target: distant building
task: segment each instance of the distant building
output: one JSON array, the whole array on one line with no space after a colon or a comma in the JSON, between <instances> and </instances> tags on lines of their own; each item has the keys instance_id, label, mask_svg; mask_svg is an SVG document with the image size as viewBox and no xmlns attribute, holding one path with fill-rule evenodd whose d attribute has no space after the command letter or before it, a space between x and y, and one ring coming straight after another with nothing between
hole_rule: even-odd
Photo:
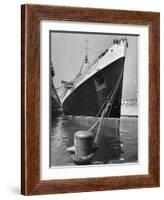
<instances>
[{"instance_id":1,"label":"distant building","mask_svg":"<svg viewBox=\"0 0 164 200\"><path fill-rule=\"evenodd\" d=\"M138 106L138 99L136 98L132 99L123 99L121 103L122 106Z\"/></svg>"}]
</instances>

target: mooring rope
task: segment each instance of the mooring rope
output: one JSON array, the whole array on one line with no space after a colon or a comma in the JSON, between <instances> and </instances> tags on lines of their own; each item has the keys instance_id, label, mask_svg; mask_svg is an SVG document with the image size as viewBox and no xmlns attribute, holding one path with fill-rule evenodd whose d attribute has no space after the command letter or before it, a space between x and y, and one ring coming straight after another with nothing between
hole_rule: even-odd
<instances>
[{"instance_id":1,"label":"mooring rope","mask_svg":"<svg viewBox=\"0 0 164 200\"><path fill-rule=\"evenodd\" d=\"M100 119L99 119L93 124L89 130L90 131L92 131L99 123L99 125L95 138L96 139L93 141L97 141L101 126L103 119L106 113L109 112L110 114L113 104L114 97L119 87L120 82L123 75L123 69L122 71L117 82L114 90L112 95L111 96L109 101L109 98L108 100L110 93L111 95L111 91L107 97L106 101L104 102L103 107L106 103L107 104L103 110L101 115ZM110 107L109 111L108 112L109 105Z\"/></svg>"}]
</instances>

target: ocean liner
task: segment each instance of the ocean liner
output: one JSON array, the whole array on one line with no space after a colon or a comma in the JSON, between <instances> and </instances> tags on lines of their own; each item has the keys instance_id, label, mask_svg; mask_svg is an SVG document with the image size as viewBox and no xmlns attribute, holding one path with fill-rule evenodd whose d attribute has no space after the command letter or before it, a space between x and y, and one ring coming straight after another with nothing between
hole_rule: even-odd
<instances>
[{"instance_id":1,"label":"ocean liner","mask_svg":"<svg viewBox=\"0 0 164 200\"><path fill-rule=\"evenodd\" d=\"M88 60L87 49L87 40L86 43L86 53L80 68L79 72L72 81L66 82L68 81L61 81L62 85L62 91L60 96L60 100L64 114L68 115L83 116L101 116L101 114L105 108L107 101L110 105L105 115L107 117L119 118L120 116L121 103L122 91L123 80L124 64L126 52L127 46L128 48L128 43L126 37L121 39L117 39L113 40L113 45L104 51L90 64Z\"/></svg>"},{"instance_id":2,"label":"ocean liner","mask_svg":"<svg viewBox=\"0 0 164 200\"><path fill-rule=\"evenodd\" d=\"M50 72L51 77L50 84L50 94L51 100L50 98L51 106L51 114L56 114L54 115L59 114L61 113L61 103L56 91L53 81L53 77L55 76L55 73L52 62L50 65L51 74Z\"/></svg>"}]
</instances>

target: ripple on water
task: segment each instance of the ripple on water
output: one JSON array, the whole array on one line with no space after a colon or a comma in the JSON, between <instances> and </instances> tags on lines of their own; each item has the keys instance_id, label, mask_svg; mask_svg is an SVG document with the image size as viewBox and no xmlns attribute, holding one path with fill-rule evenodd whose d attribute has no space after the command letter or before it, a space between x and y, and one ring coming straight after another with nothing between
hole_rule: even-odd
<instances>
[{"instance_id":1,"label":"ripple on water","mask_svg":"<svg viewBox=\"0 0 164 200\"><path fill-rule=\"evenodd\" d=\"M138 158L138 132L137 128L138 126L138 122L137 118L134 118L121 118L120 123L120 135L115 136L116 129L112 128L108 128L102 127L100 136L99 141L99 147L94 156L92 160L91 164L100 164L124 163L137 162ZM64 118L60 117L52 119L51 123L50 140L50 166L65 166L74 165L70 156L70 154L65 150L69 147L73 145L73 141L74 133L79 130L87 130L90 125L84 125L81 120L79 124L77 121ZM94 133L95 135L95 130Z\"/></svg>"}]
</instances>

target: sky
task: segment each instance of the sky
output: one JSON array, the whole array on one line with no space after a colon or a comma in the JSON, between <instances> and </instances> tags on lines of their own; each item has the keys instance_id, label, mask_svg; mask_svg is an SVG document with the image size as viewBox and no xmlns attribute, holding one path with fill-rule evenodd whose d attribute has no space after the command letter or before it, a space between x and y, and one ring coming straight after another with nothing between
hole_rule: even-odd
<instances>
[{"instance_id":1,"label":"sky","mask_svg":"<svg viewBox=\"0 0 164 200\"><path fill-rule=\"evenodd\" d=\"M51 32L50 37L51 37L50 56L51 61L54 67L55 72L55 76L54 81L55 87L59 87L62 80L69 81L73 80L75 76L79 71L81 65L85 55L85 40L89 41L88 42L88 57L90 63L102 52L106 49L112 46L113 42L113 39L126 37L128 41L128 46L126 54L124 69L123 88L122 95L122 99L130 99L137 98L138 73L137 69L138 65L138 36L134 35L129 35L103 34L97 34L91 33L87 34L85 33L57 32Z\"/></svg>"}]
</instances>

